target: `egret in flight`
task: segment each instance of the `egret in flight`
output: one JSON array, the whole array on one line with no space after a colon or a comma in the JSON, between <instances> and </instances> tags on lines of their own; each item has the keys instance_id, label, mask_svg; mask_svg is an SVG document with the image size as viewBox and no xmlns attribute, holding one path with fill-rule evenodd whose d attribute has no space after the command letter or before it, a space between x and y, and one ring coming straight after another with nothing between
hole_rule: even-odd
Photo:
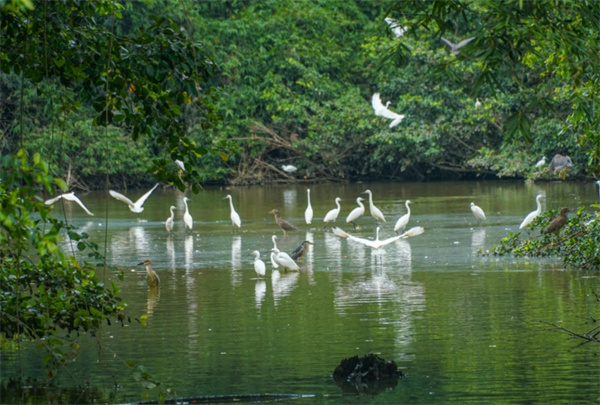
<instances>
[{"instance_id":1,"label":"egret in flight","mask_svg":"<svg viewBox=\"0 0 600 405\"><path fill-rule=\"evenodd\" d=\"M176 208L175 206L171 206L170 209L170 217L166 219L165 226L166 230L170 233L173 230L174 226L174 211L172 211Z\"/></svg>"},{"instance_id":2,"label":"egret in flight","mask_svg":"<svg viewBox=\"0 0 600 405\"><path fill-rule=\"evenodd\" d=\"M466 45L470 42L476 38L474 37L473 37L463 40L456 44L453 43L441 36L441 40L449 46L452 54L456 55L460 54L459 49Z\"/></svg>"},{"instance_id":3,"label":"egret in flight","mask_svg":"<svg viewBox=\"0 0 600 405\"><path fill-rule=\"evenodd\" d=\"M297 171L297 168L295 166L291 165L282 165L282 170L283 168L284 172L291 174Z\"/></svg>"},{"instance_id":4,"label":"egret in flight","mask_svg":"<svg viewBox=\"0 0 600 405\"><path fill-rule=\"evenodd\" d=\"M314 245L312 244L314 243L308 240L305 240L298 248L294 250L290 256L293 260L299 260L301 259L305 256L308 251L310 245Z\"/></svg>"},{"instance_id":5,"label":"egret in flight","mask_svg":"<svg viewBox=\"0 0 600 405\"><path fill-rule=\"evenodd\" d=\"M138 264L138 266L140 265L144 265L146 269L147 275L147 280L149 287L155 287L159 286L160 282L160 279L158 275L152 268L152 264L150 260L149 259L145 259L144 261Z\"/></svg>"},{"instance_id":6,"label":"egret in flight","mask_svg":"<svg viewBox=\"0 0 600 405\"><path fill-rule=\"evenodd\" d=\"M519 229L522 229L531 224L534 219L542 213L541 199L544 197L543 194L537 194L536 199L537 209L531 212L526 216L522 222L519 227Z\"/></svg>"},{"instance_id":7,"label":"egret in flight","mask_svg":"<svg viewBox=\"0 0 600 405\"><path fill-rule=\"evenodd\" d=\"M419 226L420 227L414 227L400 235L398 235L382 240L379 239L379 235L380 227L376 227L376 236L375 240L366 239L354 236L347 233L341 229L337 227L332 228L333 233L340 237L349 239L353 241L357 242L370 247L374 249L379 249L397 240L410 237L416 236L421 234L424 232L424 228Z\"/></svg>"},{"instance_id":8,"label":"egret in flight","mask_svg":"<svg viewBox=\"0 0 600 405\"><path fill-rule=\"evenodd\" d=\"M236 227L241 228L241 219L239 215L235 210L233 204L231 195L227 195L224 199L229 199L230 207L230 218L233 226L238 226Z\"/></svg>"},{"instance_id":9,"label":"egret in flight","mask_svg":"<svg viewBox=\"0 0 600 405\"><path fill-rule=\"evenodd\" d=\"M296 231L298 231L298 228L282 218L279 211L276 209L272 209L274 210L269 211L269 213L274 215L276 223L278 224L283 231L284 232L284 236L287 236L287 232Z\"/></svg>"},{"instance_id":10,"label":"egret in flight","mask_svg":"<svg viewBox=\"0 0 600 405\"><path fill-rule=\"evenodd\" d=\"M251 255L255 256L254 263L254 267L256 274L260 277L264 277L266 273L266 268L265 263L261 260L260 259L260 251L256 250L252 252L251 251Z\"/></svg>"},{"instance_id":11,"label":"egret in flight","mask_svg":"<svg viewBox=\"0 0 600 405\"><path fill-rule=\"evenodd\" d=\"M358 197L356 201L358 205L358 207L354 208L349 214L346 219L346 223L352 223L355 230L356 228L357 230L357 225L354 221L361 217L363 214L364 216L365 209L363 204L362 203L363 199L362 197Z\"/></svg>"},{"instance_id":12,"label":"egret in flight","mask_svg":"<svg viewBox=\"0 0 600 405\"><path fill-rule=\"evenodd\" d=\"M187 201L191 200L190 199L184 196L183 200L185 207L185 212L183 217L184 223L187 229L192 230L193 224L193 219L189 212L188 207Z\"/></svg>"},{"instance_id":13,"label":"egret in flight","mask_svg":"<svg viewBox=\"0 0 600 405\"><path fill-rule=\"evenodd\" d=\"M383 19L389 26L392 32L396 38L402 37L406 32L407 31L407 27L402 27L396 20L389 17L387 17Z\"/></svg>"},{"instance_id":14,"label":"egret in flight","mask_svg":"<svg viewBox=\"0 0 600 405\"><path fill-rule=\"evenodd\" d=\"M360 194L368 194L369 196L369 207L371 215L378 221L381 222L386 222L385 218L382 212L374 205L371 191L367 189L363 192Z\"/></svg>"},{"instance_id":15,"label":"egret in flight","mask_svg":"<svg viewBox=\"0 0 600 405\"><path fill-rule=\"evenodd\" d=\"M307 207L304 214L306 224L311 224L313 216L313 211L310 200L310 189L307 189L307 200L308 202Z\"/></svg>"},{"instance_id":16,"label":"egret in flight","mask_svg":"<svg viewBox=\"0 0 600 405\"><path fill-rule=\"evenodd\" d=\"M325 225L326 227L329 222L335 222L341 210L340 201L341 203L341 198L337 197L335 200L335 205L336 203L337 207L329 211L328 212L324 218Z\"/></svg>"},{"instance_id":17,"label":"egret in flight","mask_svg":"<svg viewBox=\"0 0 600 405\"><path fill-rule=\"evenodd\" d=\"M287 253L279 251L276 247L272 251L275 255L274 254L274 259L279 265L285 269L293 270L295 271L299 271L299 267L298 265Z\"/></svg>"},{"instance_id":18,"label":"egret in flight","mask_svg":"<svg viewBox=\"0 0 600 405\"><path fill-rule=\"evenodd\" d=\"M146 200L155 189L158 185L158 182L154 187L139 198L135 203L131 201L128 197L113 190L109 190L110 195L116 199L127 204L132 212L136 213L140 213L144 210L143 205Z\"/></svg>"},{"instance_id":19,"label":"egret in flight","mask_svg":"<svg viewBox=\"0 0 600 405\"><path fill-rule=\"evenodd\" d=\"M471 202L470 204L470 208L473 214L478 221L479 225L481 220L486 220L486 217L484 211L478 206Z\"/></svg>"},{"instance_id":20,"label":"egret in flight","mask_svg":"<svg viewBox=\"0 0 600 405\"><path fill-rule=\"evenodd\" d=\"M93 216L94 216L94 214L88 210L86 206L82 203L80 199L74 195L74 191L69 193L65 193L44 202L45 205L51 205L53 204L61 198L68 201L73 201L77 203L88 215Z\"/></svg>"},{"instance_id":21,"label":"egret in flight","mask_svg":"<svg viewBox=\"0 0 600 405\"><path fill-rule=\"evenodd\" d=\"M404 230L408 223L409 222L411 213L409 205L411 203L410 199L405 202L405 206L407 210L407 213L400 217L396 223L394 227L394 231L397 233L399 231Z\"/></svg>"},{"instance_id":22,"label":"egret in flight","mask_svg":"<svg viewBox=\"0 0 600 405\"><path fill-rule=\"evenodd\" d=\"M380 116L392 120L392 121L388 127L392 128L399 124L405 117L405 115L398 114L392 111L387 108L391 102L389 100L384 107L382 103L379 93L374 93L372 97L372 106L374 110L376 116Z\"/></svg>"}]
</instances>

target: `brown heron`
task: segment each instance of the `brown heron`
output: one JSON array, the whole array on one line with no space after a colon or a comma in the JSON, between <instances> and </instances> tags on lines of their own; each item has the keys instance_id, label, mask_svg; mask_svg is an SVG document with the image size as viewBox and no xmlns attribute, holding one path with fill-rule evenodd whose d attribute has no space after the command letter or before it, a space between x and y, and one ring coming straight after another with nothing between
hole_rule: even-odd
<instances>
[{"instance_id":1,"label":"brown heron","mask_svg":"<svg viewBox=\"0 0 600 405\"><path fill-rule=\"evenodd\" d=\"M294 250L290 256L293 260L299 260L303 258L306 254L308 250L309 245L313 245L313 242L309 241L310 240L305 240L298 248Z\"/></svg>"},{"instance_id":2,"label":"brown heron","mask_svg":"<svg viewBox=\"0 0 600 405\"><path fill-rule=\"evenodd\" d=\"M559 232L562 227L567 223L568 219L567 214L570 210L569 208L563 207L560 211L558 216L552 220L549 224L542 232L546 234L551 233L555 233Z\"/></svg>"},{"instance_id":3,"label":"brown heron","mask_svg":"<svg viewBox=\"0 0 600 405\"><path fill-rule=\"evenodd\" d=\"M567 155L564 156L559 154L556 154L552 159L549 166L551 171L554 172L561 170L565 168L572 168L573 164L570 157Z\"/></svg>"},{"instance_id":4,"label":"brown heron","mask_svg":"<svg viewBox=\"0 0 600 405\"><path fill-rule=\"evenodd\" d=\"M269 211L269 213L274 215L276 223L278 224L283 231L284 232L284 236L287 236L287 232L290 231L298 231L298 228L282 218L279 211L276 209L272 209L274 210Z\"/></svg>"},{"instance_id":5,"label":"brown heron","mask_svg":"<svg viewBox=\"0 0 600 405\"><path fill-rule=\"evenodd\" d=\"M148 285L151 287L155 287L159 285L160 284L160 280L158 275L152 268L152 264L150 260L146 259L142 262L137 264L140 265L144 265L146 269Z\"/></svg>"}]
</instances>

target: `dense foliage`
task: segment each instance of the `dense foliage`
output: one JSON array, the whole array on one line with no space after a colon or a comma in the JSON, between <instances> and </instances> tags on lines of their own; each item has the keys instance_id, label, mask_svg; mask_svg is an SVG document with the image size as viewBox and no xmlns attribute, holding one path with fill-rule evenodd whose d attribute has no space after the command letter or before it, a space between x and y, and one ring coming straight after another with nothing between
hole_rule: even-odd
<instances>
[{"instance_id":1,"label":"dense foliage","mask_svg":"<svg viewBox=\"0 0 600 405\"><path fill-rule=\"evenodd\" d=\"M598 270L600 266L600 223L597 219L597 215L590 214L581 206L558 233L544 233L543 231L558 214L558 210L550 210L539 215L523 232L513 233L502 239L498 245L494 245L488 254L500 255L511 254L515 257L538 257L553 256L562 257L565 265L575 267L579 269ZM596 209L600 208L597 204Z\"/></svg>"}]
</instances>

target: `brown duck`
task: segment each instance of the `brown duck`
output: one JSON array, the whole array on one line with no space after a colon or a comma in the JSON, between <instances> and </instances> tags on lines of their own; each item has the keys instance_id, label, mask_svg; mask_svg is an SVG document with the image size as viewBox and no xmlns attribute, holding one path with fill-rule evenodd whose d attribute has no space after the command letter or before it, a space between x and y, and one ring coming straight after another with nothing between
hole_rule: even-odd
<instances>
[{"instance_id":1,"label":"brown duck","mask_svg":"<svg viewBox=\"0 0 600 405\"><path fill-rule=\"evenodd\" d=\"M560 211L559 215L549 223L549 225L542 232L546 234L551 233L555 233L559 232L562 227L566 224L568 220L567 213L571 210L567 207L563 207Z\"/></svg>"},{"instance_id":2,"label":"brown duck","mask_svg":"<svg viewBox=\"0 0 600 405\"><path fill-rule=\"evenodd\" d=\"M284 236L287 236L287 232L290 231L298 231L298 228L282 218L279 211L276 209L272 209L274 210L269 211L269 213L274 215L276 223L278 224L283 231L284 232Z\"/></svg>"}]
</instances>

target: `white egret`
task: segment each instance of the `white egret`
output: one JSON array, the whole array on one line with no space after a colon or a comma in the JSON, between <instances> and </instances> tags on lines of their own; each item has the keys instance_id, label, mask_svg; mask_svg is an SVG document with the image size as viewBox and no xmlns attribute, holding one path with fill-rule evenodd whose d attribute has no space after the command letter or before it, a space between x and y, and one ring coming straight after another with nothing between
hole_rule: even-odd
<instances>
[{"instance_id":1,"label":"white egret","mask_svg":"<svg viewBox=\"0 0 600 405\"><path fill-rule=\"evenodd\" d=\"M382 212L374 205L372 196L372 192L369 190L366 190L360 194L368 194L369 196L369 207L371 215L378 221L381 222L386 222L385 218Z\"/></svg>"},{"instance_id":2,"label":"white egret","mask_svg":"<svg viewBox=\"0 0 600 405\"><path fill-rule=\"evenodd\" d=\"M158 185L158 182L154 187L143 195L134 203L127 197L113 190L109 190L110 195L116 199L127 204L132 212L136 213L140 213L144 210L143 205L146 200L155 189Z\"/></svg>"},{"instance_id":3,"label":"white egret","mask_svg":"<svg viewBox=\"0 0 600 405\"><path fill-rule=\"evenodd\" d=\"M598 200L600 205L600 180L597 181L593 184L596 184L598 187Z\"/></svg>"},{"instance_id":4,"label":"white egret","mask_svg":"<svg viewBox=\"0 0 600 405\"><path fill-rule=\"evenodd\" d=\"M544 197L543 194L537 194L536 199L537 209L531 212L526 216L522 222L519 227L519 229L522 229L531 224L534 219L542 213L541 199Z\"/></svg>"},{"instance_id":5,"label":"white egret","mask_svg":"<svg viewBox=\"0 0 600 405\"><path fill-rule=\"evenodd\" d=\"M376 236L375 240L366 239L357 237L349 234L337 227L332 228L333 233L340 237L349 239L362 244L370 247L374 249L379 249L397 240L415 236L422 234L424 231L423 227L417 226L419 227L414 227L400 235L397 235L384 240L379 240L379 235L380 227L376 227Z\"/></svg>"},{"instance_id":6,"label":"white egret","mask_svg":"<svg viewBox=\"0 0 600 405\"><path fill-rule=\"evenodd\" d=\"M280 266L278 264L275 260L275 254L272 250L270 256L270 257L273 268L276 269ZM273 249L277 249L277 245L276 240L277 239L276 235L272 235L272 237L273 245L274 245Z\"/></svg>"},{"instance_id":7,"label":"white egret","mask_svg":"<svg viewBox=\"0 0 600 405\"><path fill-rule=\"evenodd\" d=\"M539 168L545 166L546 164L546 158L544 155L535 165L535 168Z\"/></svg>"},{"instance_id":8,"label":"white egret","mask_svg":"<svg viewBox=\"0 0 600 405\"><path fill-rule=\"evenodd\" d=\"M186 228L191 230L193 226L193 219L189 212L188 207L187 201L191 200L187 197L183 197L183 202L185 206L185 212L183 218Z\"/></svg>"},{"instance_id":9,"label":"white egret","mask_svg":"<svg viewBox=\"0 0 600 405\"><path fill-rule=\"evenodd\" d=\"M476 109L480 109L482 106L482 105L481 101L477 98L475 102L475 107Z\"/></svg>"},{"instance_id":10,"label":"white egret","mask_svg":"<svg viewBox=\"0 0 600 405\"><path fill-rule=\"evenodd\" d=\"M274 259L279 265L285 269L293 270L295 271L299 271L299 267L297 264L287 253L279 251L276 247L272 251L275 255L274 254Z\"/></svg>"},{"instance_id":11,"label":"white egret","mask_svg":"<svg viewBox=\"0 0 600 405\"><path fill-rule=\"evenodd\" d=\"M183 171L186 171L185 166L183 161L179 160L175 160L176 165Z\"/></svg>"},{"instance_id":12,"label":"white egret","mask_svg":"<svg viewBox=\"0 0 600 405\"><path fill-rule=\"evenodd\" d=\"M230 217L232 224L233 225L239 227L237 228L241 228L241 219L239 215L235 210L233 204L231 195L227 195L224 199L229 199L230 207Z\"/></svg>"},{"instance_id":13,"label":"white egret","mask_svg":"<svg viewBox=\"0 0 600 405\"><path fill-rule=\"evenodd\" d=\"M341 210L340 201L341 203L341 198L337 197L335 200L335 204L337 205L337 208L335 208L327 212L327 213L323 220L325 223L326 227L329 222L335 222Z\"/></svg>"},{"instance_id":14,"label":"white egret","mask_svg":"<svg viewBox=\"0 0 600 405\"><path fill-rule=\"evenodd\" d=\"M311 224L313 216L313 211L310 200L310 189L307 189L307 207L304 214L306 224Z\"/></svg>"},{"instance_id":15,"label":"white egret","mask_svg":"<svg viewBox=\"0 0 600 405\"><path fill-rule=\"evenodd\" d=\"M256 250L252 252L251 251L251 255L255 256L254 263L254 267L256 274L260 277L261 277L265 276L266 272L266 268L265 263L261 260L260 259L260 252Z\"/></svg>"},{"instance_id":16,"label":"white egret","mask_svg":"<svg viewBox=\"0 0 600 405\"><path fill-rule=\"evenodd\" d=\"M561 170L565 168L572 168L573 164L570 157L569 156L565 156L558 154L556 154L552 159L550 163L550 169L553 173L554 172Z\"/></svg>"},{"instance_id":17,"label":"white egret","mask_svg":"<svg viewBox=\"0 0 600 405\"><path fill-rule=\"evenodd\" d=\"M397 233L399 231L404 230L410 219L411 212L410 209L409 204L412 204L411 203L410 199L405 202L405 206L407 210L407 213L400 217L397 221L394 227L394 231Z\"/></svg>"},{"instance_id":18,"label":"white egret","mask_svg":"<svg viewBox=\"0 0 600 405\"><path fill-rule=\"evenodd\" d=\"M93 216L94 216L94 214L88 210L86 206L82 203L80 199L74 195L74 192L69 192L71 193L66 193L45 201L44 205L51 205L53 204L61 198L68 201L73 201L77 203L88 215Z\"/></svg>"},{"instance_id":19,"label":"white egret","mask_svg":"<svg viewBox=\"0 0 600 405\"><path fill-rule=\"evenodd\" d=\"M474 37L473 37L463 40L456 44L453 43L441 36L441 40L447 44L450 48L451 53L455 55L456 55L460 54L459 49L466 45L470 42L476 38Z\"/></svg>"},{"instance_id":20,"label":"white egret","mask_svg":"<svg viewBox=\"0 0 600 405\"><path fill-rule=\"evenodd\" d=\"M297 171L297 168L295 166L291 165L281 165L282 169L287 173L291 174Z\"/></svg>"},{"instance_id":21,"label":"white egret","mask_svg":"<svg viewBox=\"0 0 600 405\"><path fill-rule=\"evenodd\" d=\"M402 27L396 20L389 17L387 17L383 19L389 26L392 32L396 38L402 37L406 32L409 29L406 27Z\"/></svg>"},{"instance_id":22,"label":"white egret","mask_svg":"<svg viewBox=\"0 0 600 405\"><path fill-rule=\"evenodd\" d=\"M470 208L473 214L478 221L479 224L481 220L486 220L486 217L484 211L478 206L471 202L470 204Z\"/></svg>"},{"instance_id":23,"label":"white egret","mask_svg":"<svg viewBox=\"0 0 600 405\"><path fill-rule=\"evenodd\" d=\"M170 217L166 219L165 226L166 230L170 233L173 230L174 226L174 209L176 208L175 206L171 206L170 209Z\"/></svg>"},{"instance_id":24,"label":"white egret","mask_svg":"<svg viewBox=\"0 0 600 405\"><path fill-rule=\"evenodd\" d=\"M349 214L346 219L346 223L352 223L355 230L357 227L357 223L353 222L363 215L365 210L364 206L361 202L365 199L361 197L358 197L356 201L358 205L358 207L354 208Z\"/></svg>"},{"instance_id":25,"label":"white egret","mask_svg":"<svg viewBox=\"0 0 600 405\"><path fill-rule=\"evenodd\" d=\"M392 128L400 123L405 117L405 115L398 114L392 111L387 108L391 102L389 100L384 107L382 103L379 93L374 93L372 97L372 106L374 110L376 116L380 116L392 120L392 121L388 127Z\"/></svg>"},{"instance_id":26,"label":"white egret","mask_svg":"<svg viewBox=\"0 0 600 405\"><path fill-rule=\"evenodd\" d=\"M160 282L160 279L158 275L152 268L152 264L150 260L146 259L142 262L137 264L140 265L144 265L146 269L147 275L147 280L149 287L155 287L159 286Z\"/></svg>"}]
</instances>

